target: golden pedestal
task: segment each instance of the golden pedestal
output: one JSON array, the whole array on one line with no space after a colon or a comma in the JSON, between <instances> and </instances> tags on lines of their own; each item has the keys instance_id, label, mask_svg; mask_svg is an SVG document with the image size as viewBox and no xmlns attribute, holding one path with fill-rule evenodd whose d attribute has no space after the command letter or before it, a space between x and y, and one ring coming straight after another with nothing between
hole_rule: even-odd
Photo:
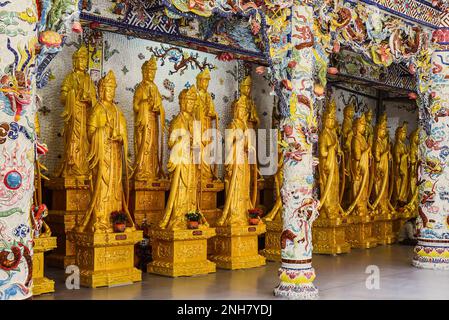
<instances>
[{"instance_id":1,"label":"golden pedestal","mask_svg":"<svg viewBox=\"0 0 449 320\"><path fill-rule=\"evenodd\" d=\"M132 181L130 187L130 210L133 214L136 225L140 227L145 218L149 225L156 225L162 218L164 213L166 193L170 188L170 181L166 180L157 180L155 181Z\"/></svg>"},{"instance_id":2,"label":"golden pedestal","mask_svg":"<svg viewBox=\"0 0 449 320\"><path fill-rule=\"evenodd\" d=\"M56 237L42 237L33 239L34 243L33 250L33 281L32 292L34 296L41 295L41 294L54 292L54 281L49 279L44 276L44 253L53 249L57 247L57 241Z\"/></svg>"},{"instance_id":3,"label":"golden pedestal","mask_svg":"<svg viewBox=\"0 0 449 320\"><path fill-rule=\"evenodd\" d=\"M224 187L224 183L221 181L211 181L213 182L203 183L202 186L201 194L200 207L201 211L204 216L209 224L209 225L214 226L217 219L222 215L222 210L217 208L218 207L217 200L217 196L219 192L223 191Z\"/></svg>"},{"instance_id":4,"label":"golden pedestal","mask_svg":"<svg viewBox=\"0 0 449 320\"><path fill-rule=\"evenodd\" d=\"M359 248L366 249L376 247L378 242L377 238L374 237L373 234L374 217L368 216L355 216L351 218L352 223L346 227L346 239L350 244L352 248Z\"/></svg>"},{"instance_id":5,"label":"golden pedestal","mask_svg":"<svg viewBox=\"0 0 449 320\"><path fill-rule=\"evenodd\" d=\"M147 272L173 277L198 275L212 273L216 271L216 267L214 263L210 262L207 258L207 240L215 235L215 228L202 228L200 229L174 230L176 231L156 229L150 230L150 236L152 240L152 253L153 261L147 265Z\"/></svg>"},{"instance_id":6,"label":"golden pedestal","mask_svg":"<svg viewBox=\"0 0 449 320\"><path fill-rule=\"evenodd\" d=\"M313 222L312 233L313 253L322 254L332 254L332 255L344 253L349 253L351 249L351 244L346 239L346 230L352 222L349 218L338 218L330 219L317 217L319 218Z\"/></svg>"},{"instance_id":7,"label":"golden pedestal","mask_svg":"<svg viewBox=\"0 0 449 320\"><path fill-rule=\"evenodd\" d=\"M76 264L80 269L80 282L82 286L95 288L97 287L124 284L141 281L141 271L134 267L134 245L143 239L142 231L131 231L128 227L124 233L94 233L78 232L72 231L68 233L69 239L75 243Z\"/></svg>"},{"instance_id":8,"label":"golden pedestal","mask_svg":"<svg viewBox=\"0 0 449 320\"><path fill-rule=\"evenodd\" d=\"M88 209L90 199L89 180L87 179L80 181L73 179L57 178L53 178L44 184L51 196L49 215L47 216L46 221L52 231L52 235L57 238L57 248L47 258L47 265L64 269L69 265L75 264L75 255L74 246L67 238L66 233L74 228L79 218L80 220Z\"/></svg>"},{"instance_id":9,"label":"golden pedestal","mask_svg":"<svg viewBox=\"0 0 449 320\"><path fill-rule=\"evenodd\" d=\"M212 239L213 247L213 253L209 258L220 268L233 270L238 269L250 268L265 265L265 257L258 254L258 236L266 232L266 225L262 223L257 225L238 226L218 227L216 229L217 236Z\"/></svg>"},{"instance_id":10,"label":"golden pedestal","mask_svg":"<svg viewBox=\"0 0 449 320\"><path fill-rule=\"evenodd\" d=\"M265 245L265 249L261 250L260 254L264 256L267 260L271 261L280 262L281 260L281 251L280 238L283 230L283 226L282 222L279 218L278 220L265 222L266 224Z\"/></svg>"},{"instance_id":11,"label":"golden pedestal","mask_svg":"<svg viewBox=\"0 0 449 320\"><path fill-rule=\"evenodd\" d=\"M386 214L382 215L375 216L373 235L378 239L378 244L382 245L393 244L396 240L396 236L393 230L393 226L394 222L392 214Z\"/></svg>"}]
</instances>

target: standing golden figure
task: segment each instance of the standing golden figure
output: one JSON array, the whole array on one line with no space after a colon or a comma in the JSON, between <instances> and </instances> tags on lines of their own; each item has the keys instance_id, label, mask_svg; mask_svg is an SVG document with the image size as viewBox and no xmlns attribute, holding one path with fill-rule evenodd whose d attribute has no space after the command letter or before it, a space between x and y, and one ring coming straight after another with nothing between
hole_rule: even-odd
<instances>
[{"instance_id":1,"label":"standing golden figure","mask_svg":"<svg viewBox=\"0 0 449 320\"><path fill-rule=\"evenodd\" d=\"M401 207L407 204L408 200L409 182L409 149L406 144L407 132L406 122L404 124L396 129L395 139L396 138L393 151L393 164L394 186L393 196L392 203L396 208Z\"/></svg>"},{"instance_id":2,"label":"standing golden figure","mask_svg":"<svg viewBox=\"0 0 449 320\"><path fill-rule=\"evenodd\" d=\"M400 209L400 219L402 220L400 224L401 225L409 219L418 215L419 194L418 185L418 161L419 139L419 127L410 134L409 139L410 143L409 154L409 181L408 200L408 204L404 208Z\"/></svg>"},{"instance_id":3,"label":"standing golden figure","mask_svg":"<svg viewBox=\"0 0 449 320\"><path fill-rule=\"evenodd\" d=\"M135 227L127 208L128 186L128 160L127 156L128 146L126 120L123 113L114 102L116 86L115 74L111 71L99 82L99 91L100 99L91 112L88 122L88 138L91 145L89 155L89 167L93 173L93 193L88 211L78 227L78 231L101 232L112 232L112 226L110 220L111 213L118 211L126 211L131 227Z\"/></svg>"},{"instance_id":4,"label":"standing golden figure","mask_svg":"<svg viewBox=\"0 0 449 320\"><path fill-rule=\"evenodd\" d=\"M96 104L96 92L94 83L87 72L88 60L88 51L85 46L81 46L79 50L74 53L73 58L73 71L64 79L61 90L61 101L64 105L64 111L62 115L64 122L64 159L58 176L67 177L73 177L83 179L89 176L89 168L87 158L89 147L87 136L87 129L86 125L89 111Z\"/></svg>"},{"instance_id":5,"label":"standing golden figure","mask_svg":"<svg viewBox=\"0 0 449 320\"><path fill-rule=\"evenodd\" d=\"M323 254L334 254L346 253L350 251L350 246L345 239L345 230L348 220L345 216L340 204L340 178L339 161L343 156L340 146L337 131L338 126L336 118L336 104L334 99L328 105L326 110L323 114L322 123L322 128L319 137L318 146L319 168L319 178L321 198L320 201L320 216L314 221L312 234L314 246L312 252Z\"/></svg>"},{"instance_id":6,"label":"standing golden figure","mask_svg":"<svg viewBox=\"0 0 449 320\"><path fill-rule=\"evenodd\" d=\"M233 113L239 104L240 105L245 107L247 111L247 118L246 122L248 129L252 129L248 132L250 140L250 144L255 145L256 143L256 130L258 129L260 121L257 111L255 103L252 97L252 80L251 76L246 76L240 84L239 89L240 93L240 97L236 100L234 102L232 106ZM253 163L250 164L251 168L251 175L250 182L252 186L251 193L251 201L254 206L258 205L259 197L259 191L262 187L263 181L262 177L260 176L257 156L255 149L249 152L251 152L250 158L251 157ZM259 181L261 182L259 187Z\"/></svg>"},{"instance_id":7,"label":"standing golden figure","mask_svg":"<svg viewBox=\"0 0 449 320\"><path fill-rule=\"evenodd\" d=\"M216 170L217 166L212 167L212 165L204 158L207 156L204 152L204 147L213 142L212 139L211 129L213 129L213 124L215 121L215 129L218 130L218 117L215 111L215 107L211 95L207 90L209 85L210 77L210 70L207 68L197 75L198 103L195 112L195 119L201 122L201 129L202 153L201 162L202 160L201 169L201 180L205 182L210 182L217 178L218 173Z\"/></svg>"},{"instance_id":8,"label":"standing golden figure","mask_svg":"<svg viewBox=\"0 0 449 320\"><path fill-rule=\"evenodd\" d=\"M81 277L80 281L83 286L95 287L126 283L141 280L141 273L134 266L134 244L142 240L142 231L136 231L127 205L128 199L128 165L127 152L128 148L126 120L123 113L114 102L116 87L116 80L114 72L110 71L99 81L99 100L91 112L88 122L88 136L90 144L89 161L89 167L92 171L93 188L89 207L82 220L73 232L69 232L69 237L75 244L76 262L80 269ZM113 213L123 213L127 218L127 228L121 234L114 234L112 219Z\"/></svg>"},{"instance_id":9,"label":"standing golden figure","mask_svg":"<svg viewBox=\"0 0 449 320\"><path fill-rule=\"evenodd\" d=\"M200 129L201 141L200 149L201 155L201 163L200 170L201 176L199 196L200 196L200 209L211 225L215 225L215 221L221 214L221 210L217 208L217 194L223 190L224 186L223 182L218 179L218 164L212 164L213 157L211 153L212 149L216 155L217 151L217 136L211 132L215 129L217 133L219 129L219 121L211 94L208 92L209 84L211 78L209 69L207 68L199 73L196 78L197 86L198 104L194 111L195 119L201 123L201 128L196 128L196 131Z\"/></svg>"},{"instance_id":10,"label":"standing golden figure","mask_svg":"<svg viewBox=\"0 0 449 320\"><path fill-rule=\"evenodd\" d=\"M353 213L353 223L347 228L347 240L351 243L351 247L358 248L369 248L377 246L377 239L372 236L372 230L373 224L369 215L368 209L369 193L369 181L371 152L370 147L365 138L366 124L365 116L363 115L354 121L353 127L354 133L351 144L351 179L352 203L347 211L348 214Z\"/></svg>"},{"instance_id":11,"label":"standing golden figure","mask_svg":"<svg viewBox=\"0 0 449 320\"><path fill-rule=\"evenodd\" d=\"M131 177L130 209L133 213L137 225L140 227L144 220L152 226L160 219L163 214L165 202L165 193L169 188L169 181L165 179L164 171L162 166L163 152L163 145L165 133L165 111L162 102L162 97L154 81L157 69L157 65L155 57L153 57L144 63L141 68L142 74L142 80L138 85L134 94L133 102L134 120L134 143L135 159L133 171Z\"/></svg>"},{"instance_id":12,"label":"standing golden figure","mask_svg":"<svg viewBox=\"0 0 449 320\"><path fill-rule=\"evenodd\" d=\"M353 103L351 103L345 107L343 112L344 116L341 132L341 148L343 152L343 164L342 187L340 191L340 203L345 207L349 205L351 201L351 148L353 133L353 120L355 112Z\"/></svg>"},{"instance_id":13,"label":"standing golden figure","mask_svg":"<svg viewBox=\"0 0 449 320\"><path fill-rule=\"evenodd\" d=\"M251 149L255 149L254 142L248 134L248 105L241 100L234 104L234 116L229 128L226 138L225 185L225 203L222 215L217 222L217 235L213 240L213 253L211 258L220 268L233 269L249 268L264 265L266 259L258 254L258 235L266 232L266 226L260 221L259 225L249 226L248 210L254 208L255 204L251 199L251 189L257 188L257 184L250 184L252 171L249 161L249 153Z\"/></svg>"},{"instance_id":14,"label":"standing golden figure","mask_svg":"<svg viewBox=\"0 0 449 320\"><path fill-rule=\"evenodd\" d=\"M153 261L146 266L148 272L175 277L180 276L188 276L215 272L215 264L207 260L207 240L215 235L215 229L209 227L206 220L199 211L198 184L201 180L199 166L195 164L193 150L200 147L201 140L194 136L194 114L198 101L197 89L193 86L188 89L184 89L179 96L180 112L172 121L170 125L168 146L171 150L167 167L172 181L170 193L164 215L157 228L150 229L150 236L152 240ZM187 214L199 213L201 215L199 229L188 229Z\"/></svg>"},{"instance_id":15,"label":"standing golden figure","mask_svg":"<svg viewBox=\"0 0 449 320\"><path fill-rule=\"evenodd\" d=\"M374 225L374 233L380 244L389 244L394 243L395 239L393 231L393 223L394 209L390 203L389 191L390 169L391 152L388 137L387 123L386 118L381 117L375 128L375 136L373 148L373 165L374 169L373 188L373 195L374 201L372 205L372 209L375 214L376 221Z\"/></svg>"},{"instance_id":16,"label":"standing golden figure","mask_svg":"<svg viewBox=\"0 0 449 320\"><path fill-rule=\"evenodd\" d=\"M197 104L197 93L194 85L189 90L184 89L180 94L179 99L181 111L172 121L170 125L168 146L171 150L170 157L167 166L172 182L169 199L166 205L164 216L159 225L160 229L178 230L187 228L186 213L198 210L198 169L193 160L193 148L198 147L194 145L193 137L194 115L193 113Z\"/></svg>"},{"instance_id":17,"label":"standing golden figure","mask_svg":"<svg viewBox=\"0 0 449 320\"><path fill-rule=\"evenodd\" d=\"M143 80L137 87L134 96L133 105L135 126L134 129L134 141L135 159L134 170L132 174L132 179L145 181L150 180L155 180L163 176L161 153L165 119L165 112L162 103L162 97L154 81L157 68L156 59L153 57L142 65L142 74ZM161 134L161 141L159 141L159 131Z\"/></svg>"},{"instance_id":18,"label":"standing golden figure","mask_svg":"<svg viewBox=\"0 0 449 320\"><path fill-rule=\"evenodd\" d=\"M45 183L47 188L52 193L49 215L47 220L50 226L58 240L58 247L47 258L48 265L64 268L75 263L74 246L67 238L67 232L73 228L77 222L84 214L88 207L90 199L90 179L91 173L89 169L88 159L89 145L87 134L87 122L89 114L96 103L96 88L87 71L89 58L88 50L83 44L73 55L73 71L68 74L62 83L60 99L65 108L62 115L64 121L63 138L64 150L62 162L54 177Z\"/></svg>"}]
</instances>

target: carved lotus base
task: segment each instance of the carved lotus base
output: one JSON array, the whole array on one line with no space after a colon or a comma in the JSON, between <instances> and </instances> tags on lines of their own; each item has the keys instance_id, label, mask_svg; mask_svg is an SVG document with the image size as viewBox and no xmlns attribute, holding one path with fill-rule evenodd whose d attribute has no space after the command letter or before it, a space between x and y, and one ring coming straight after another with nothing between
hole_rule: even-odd
<instances>
[{"instance_id":1,"label":"carved lotus base","mask_svg":"<svg viewBox=\"0 0 449 320\"><path fill-rule=\"evenodd\" d=\"M393 244L396 240L396 235L393 230L394 221L392 215L386 214L387 215L376 216L373 227L373 234L378 240L378 245L384 245Z\"/></svg>"},{"instance_id":2,"label":"carved lotus base","mask_svg":"<svg viewBox=\"0 0 449 320\"><path fill-rule=\"evenodd\" d=\"M74 245L67 239L67 232L73 229L76 224L78 219L81 219L85 212L87 211L90 199L89 183L89 177L83 179L57 178L51 178L51 180L45 182L45 187L51 195L51 204L49 207L49 214L46 220L53 234L57 239L57 247L46 259L49 266L65 269L69 265L75 264L75 250Z\"/></svg>"},{"instance_id":3,"label":"carved lotus base","mask_svg":"<svg viewBox=\"0 0 449 320\"><path fill-rule=\"evenodd\" d=\"M46 293L54 292L54 281L49 279L44 276L44 253L51 250L55 248L57 244L56 237L43 237L39 238L35 238L34 243L33 252L34 250L33 259L33 284L32 291L34 296L40 295Z\"/></svg>"},{"instance_id":4,"label":"carved lotus base","mask_svg":"<svg viewBox=\"0 0 449 320\"><path fill-rule=\"evenodd\" d=\"M274 290L274 294L275 296L293 300L312 300L317 299L319 295L317 287L313 283L315 277L315 272L310 263L306 263L301 269L290 269L282 267L278 271L280 282L278 286Z\"/></svg>"},{"instance_id":5,"label":"carved lotus base","mask_svg":"<svg viewBox=\"0 0 449 320\"><path fill-rule=\"evenodd\" d=\"M94 288L97 287L127 284L134 282L141 281L141 271L134 267L134 245L143 239L142 231L138 231L127 228L125 232L121 233L98 233L76 232L72 231L68 233L69 240L73 241L75 245L76 264L80 270L80 285Z\"/></svg>"},{"instance_id":6,"label":"carved lotus base","mask_svg":"<svg viewBox=\"0 0 449 320\"><path fill-rule=\"evenodd\" d=\"M280 239L283 229L282 221L270 221L266 222L266 229L267 231L265 235L265 248L259 253L262 255L267 259L265 260L279 262L281 261L281 250Z\"/></svg>"},{"instance_id":7,"label":"carved lotus base","mask_svg":"<svg viewBox=\"0 0 449 320\"><path fill-rule=\"evenodd\" d=\"M154 229L150 231L150 236L152 240L152 253L153 261L147 265L147 272L173 277L198 275L212 273L216 271L215 263L210 262L207 258L207 240L215 235L215 228L202 228L191 230L180 230L172 231L168 230Z\"/></svg>"},{"instance_id":8,"label":"carved lotus base","mask_svg":"<svg viewBox=\"0 0 449 320\"><path fill-rule=\"evenodd\" d=\"M164 212L166 191L170 190L170 181L166 180L157 180L153 181L132 181L130 191L130 212L133 212L135 221L135 222L140 227L145 219L149 225L155 225L162 219Z\"/></svg>"},{"instance_id":9,"label":"carved lotus base","mask_svg":"<svg viewBox=\"0 0 449 320\"><path fill-rule=\"evenodd\" d=\"M356 216L351 218L352 223L347 226L346 231L346 239L350 244L352 248L359 248L366 249L376 247L378 243L378 239L373 236L373 229L374 221L373 217L367 216Z\"/></svg>"},{"instance_id":10,"label":"carved lotus base","mask_svg":"<svg viewBox=\"0 0 449 320\"><path fill-rule=\"evenodd\" d=\"M257 225L240 226L218 227L216 229L217 236L212 240L213 244L213 254L209 257L211 261L215 262L217 267L225 269L243 269L256 267L264 265L266 264L265 257L258 254L258 236L266 232L266 225L261 223Z\"/></svg>"},{"instance_id":11,"label":"carved lotus base","mask_svg":"<svg viewBox=\"0 0 449 320\"><path fill-rule=\"evenodd\" d=\"M314 222L312 232L313 253L320 254L332 254L332 255L345 253L349 253L351 249L351 244L346 239L346 230L351 222L349 218L339 218L331 219L318 217Z\"/></svg>"},{"instance_id":12,"label":"carved lotus base","mask_svg":"<svg viewBox=\"0 0 449 320\"><path fill-rule=\"evenodd\" d=\"M424 269L443 270L449 270L449 240L445 239L431 239L419 238L417 244L414 249L414 255L412 263L415 267Z\"/></svg>"}]
</instances>

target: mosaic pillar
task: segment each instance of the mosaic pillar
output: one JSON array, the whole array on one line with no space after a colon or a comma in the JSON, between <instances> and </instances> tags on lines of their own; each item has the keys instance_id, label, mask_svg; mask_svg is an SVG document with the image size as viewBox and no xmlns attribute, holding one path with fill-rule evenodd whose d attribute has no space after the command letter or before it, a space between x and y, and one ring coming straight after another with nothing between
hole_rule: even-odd
<instances>
[{"instance_id":1,"label":"mosaic pillar","mask_svg":"<svg viewBox=\"0 0 449 320\"><path fill-rule=\"evenodd\" d=\"M317 130L313 108L314 92L313 17L313 8L309 6L293 5L291 9L291 33L289 37L292 45L288 58L289 78L282 81L283 89L291 91L289 107L290 107L290 116L282 120L281 125L283 131L284 149L284 179L281 191L283 203L283 230L281 236L281 266L279 270L280 284L274 289L274 294L292 299L312 299L318 297L318 291L313 283L315 272L312 266L312 238L311 227L318 214L318 202L315 197L314 190L314 166L316 161L313 155L313 146L317 141Z\"/></svg>"},{"instance_id":2,"label":"mosaic pillar","mask_svg":"<svg viewBox=\"0 0 449 320\"><path fill-rule=\"evenodd\" d=\"M37 149L43 150L37 141L35 133L35 118L36 110L35 95L37 70L48 54L55 54L62 44L62 39L58 32L66 32L65 20L73 18L72 14L75 12L76 4L75 0L63 0L54 3L48 0L22 0L18 1L0 1L0 12L2 16L2 28L0 32L0 51L2 55L0 61L0 299L26 299L32 295L32 261L33 255L30 213L34 189L34 166Z\"/></svg>"},{"instance_id":3,"label":"mosaic pillar","mask_svg":"<svg viewBox=\"0 0 449 320\"><path fill-rule=\"evenodd\" d=\"M435 51L432 57L432 79L430 104L428 108L420 107L420 124L421 128L420 147L421 162L418 179L419 187L418 229L419 227L418 243L414 249L413 266L420 268L449 270L449 144L449 49L448 45L442 45L440 50ZM434 35L439 42L447 43L446 39L449 39L449 30L438 30Z\"/></svg>"}]
</instances>

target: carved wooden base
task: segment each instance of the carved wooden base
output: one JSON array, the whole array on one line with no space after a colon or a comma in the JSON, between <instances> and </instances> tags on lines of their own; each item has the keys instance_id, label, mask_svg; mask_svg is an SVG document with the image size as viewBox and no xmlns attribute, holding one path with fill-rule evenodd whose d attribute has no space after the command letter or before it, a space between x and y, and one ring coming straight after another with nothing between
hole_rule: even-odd
<instances>
[{"instance_id":1,"label":"carved wooden base","mask_svg":"<svg viewBox=\"0 0 449 320\"><path fill-rule=\"evenodd\" d=\"M373 235L373 218L369 216L362 217L358 216L354 216L356 217L351 217L352 223L347 226L346 231L346 239L350 244L352 248L360 248L365 249L372 248L377 246L378 240Z\"/></svg>"},{"instance_id":2,"label":"carved wooden base","mask_svg":"<svg viewBox=\"0 0 449 320\"><path fill-rule=\"evenodd\" d=\"M351 244L346 239L346 230L351 222L349 218L337 218L333 219L319 218L313 222L312 235L313 253L322 254L332 254L332 255L344 253L349 253L351 249Z\"/></svg>"},{"instance_id":3,"label":"carved wooden base","mask_svg":"<svg viewBox=\"0 0 449 320\"><path fill-rule=\"evenodd\" d=\"M258 225L240 226L218 227L216 229L217 236L213 240L213 254L209 257L211 261L215 262L217 267L225 269L242 269L256 267L265 265L265 257L258 254L258 235L262 234L266 232L266 225L262 223Z\"/></svg>"},{"instance_id":4,"label":"carved wooden base","mask_svg":"<svg viewBox=\"0 0 449 320\"><path fill-rule=\"evenodd\" d=\"M382 245L393 244L396 240L396 235L393 231L393 225L394 221L392 215L384 215L382 216L376 216L375 221L373 227L373 234L378 240L378 244Z\"/></svg>"},{"instance_id":5,"label":"carved wooden base","mask_svg":"<svg viewBox=\"0 0 449 320\"><path fill-rule=\"evenodd\" d=\"M210 226L214 226L217 219L221 216L222 210L218 208L217 197L219 192L222 192L224 188L224 183L221 181L216 180L216 181L207 182L203 182L202 185L201 193L200 208L202 213L205 217Z\"/></svg>"},{"instance_id":6,"label":"carved wooden base","mask_svg":"<svg viewBox=\"0 0 449 320\"><path fill-rule=\"evenodd\" d=\"M215 235L215 228L202 228L191 230L178 230L174 231L166 230L154 229L150 231L150 236L153 240L152 253L153 261L147 265L147 272L173 277L198 275L212 273L216 271L215 264L207 259L207 240Z\"/></svg>"},{"instance_id":7,"label":"carved wooden base","mask_svg":"<svg viewBox=\"0 0 449 320\"><path fill-rule=\"evenodd\" d=\"M165 205L165 194L170 188L170 181L166 180L158 180L154 181L131 181L130 200L130 211L134 216L135 222L139 227L145 219L149 225L156 225L163 217Z\"/></svg>"},{"instance_id":8,"label":"carved wooden base","mask_svg":"<svg viewBox=\"0 0 449 320\"><path fill-rule=\"evenodd\" d=\"M95 288L96 287L124 284L141 281L141 271L134 267L134 245L143 239L142 231L133 231L128 228L124 233L104 233L68 232L69 239L75 243L76 260L76 264L80 269L80 283L82 286Z\"/></svg>"},{"instance_id":9,"label":"carved wooden base","mask_svg":"<svg viewBox=\"0 0 449 320\"><path fill-rule=\"evenodd\" d=\"M75 226L78 219L81 219L85 212L87 211L90 199L89 179L78 181L74 179L53 178L49 181L46 181L45 186L48 191L51 199L49 207L49 214L46 220L52 231L52 233L57 239L57 247L46 259L49 266L61 268L65 269L69 265L75 264L75 255L74 246L67 238L66 233L71 230Z\"/></svg>"},{"instance_id":10,"label":"carved wooden base","mask_svg":"<svg viewBox=\"0 0 449 320\"><path fill-rule=\"evenodd\" d=\"M34 239L33 256L33 284L32 291L34 296L40 295L46 293L54 292L54 281L49 279L44 276L44 253L51 250L55 248L57 244L56 237L43 237Z\"/></svg>"},{"instance_id":11,"label":"carved wooden base","mask_svg":"<svg viewBox=\"0 0 449 320\"><path fill-rule=\"evenodd\" d=\"M283 229L282 221L271 221L265 222L266 224L265 245L265 249L261 250L260 254L264 256L267 260L271 261L280 262L281 260L281 250L280 239Z\"/></svg>"}]
</instances>

